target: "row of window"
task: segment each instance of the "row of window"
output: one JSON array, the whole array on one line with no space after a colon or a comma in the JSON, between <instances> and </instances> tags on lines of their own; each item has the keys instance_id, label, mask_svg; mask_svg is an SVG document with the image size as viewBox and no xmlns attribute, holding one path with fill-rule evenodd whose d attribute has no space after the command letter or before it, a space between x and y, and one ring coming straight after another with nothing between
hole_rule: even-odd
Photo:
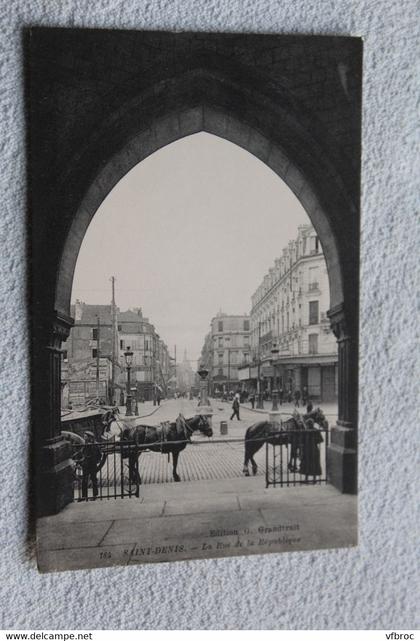
<instances>
[{"instance_id":1,"label":"row of window","mask_svg":"<svg viewBox=\"0 0 420 641\"><path fill-rule=\"evenodd\" d=\"M248 320L244 320L243 323L243 331L249 331L250 327L250 321ZM224 323L221 319L219 322L218 320L218 332L223 332L224 330Z\"/></svg>"},{"instance_id":2,"label":"row of window","mask_svg":"<svg viewBox=\"0 0 420 641\"><path fill-rule=\"evenodd\" d=\"M277 281L287 274L294 264L300 257L310 255L315 255L319 254L321 250L319 240L317 236L311 236L309 250L308 252L305 246L305 238L302 245L302 241L298 242L292 252L288 254L287 258L282 258L275 262L277 269L271 271L265 277L262 283L256 291L254 302L259 302ZM309 283L318 282L318 266L309 267ZM292 289L292 275L289 281L289 288ZM299 271L300 281L302 281L303 271ZM296 283L298 279L294 276L293 279Z\"/></svg>"},{"instance_id":3,"label":"row of window","mask_svg":"<svg viewBox=\"0 0 420 641\"><path fill-rule=\"evenodd\" d=\"M228 354L228 357L227 362L231 364L235 364L239 361L237 352L232 352ZM218 362L220 363L224 363L224 352L220 352L219 354L218 352ZM244 352L243 355L243 360L247 360L249 356L249 352Z\"/></svg>"},{"instance_id":4,"label":"row of window","mask_svg":"<svg viewBox=\"0 0 420 641\"><path fill-rule=\"evenodd\" d=\"M309 301L309 312L308 325L318 325L320 316L319 311L319 301ZM254 329L255 334L268 331L270 328L274 327L275 319L274 315L265 321L260 321ZM281 314L281 324L279 328L282 334L291 330L291 328L295 327L295 323L290 321L290 313L286 311L286 315ZM302 319L299 317L298 326L302 328ZM295 309L293 309L293 313L295 313ZM259 324L259 323L261 323L261 328Z\"/></svg>"},{"instance_id":5,"label":"row of window","mask_svg":"<svg viewBox=\"0 0 420 641\"><path fill-rule=\"evenodd\" d=\"M223 340L223 337L217 337L219 338L214 337L214 338L215 343L217 339L217 345L218 349L223 348L224 345L227 346L231 345L231 339L229 336L225 336ZM249 345L249 341L250 339L248 334L247 336L243 336L243 343L244 347Z\"/></svg>"},{"instance_id":6,"label":"row of window","mask_svg":"<svg viewBox=\"0 0 420 641\"><path fill-rule=\"evenodd\" d=\"M315 355L319 353L318 340L318 334L308 334L308 351L309 355ZM222 352L218 356L219 375L223 373L223 369L219 367L222 365L226 366L226 363L224 361ZM244 353L242 363L245 364L249 363L249 353ZM230 365L235 369L235 366L237 362L236 356L235 354L235 359L230 361ZM289 349L289 343L283 343L281 351ZM267 344L262 352L267 352L271 351L271 345Z\"/></svg>"}]
</instances>

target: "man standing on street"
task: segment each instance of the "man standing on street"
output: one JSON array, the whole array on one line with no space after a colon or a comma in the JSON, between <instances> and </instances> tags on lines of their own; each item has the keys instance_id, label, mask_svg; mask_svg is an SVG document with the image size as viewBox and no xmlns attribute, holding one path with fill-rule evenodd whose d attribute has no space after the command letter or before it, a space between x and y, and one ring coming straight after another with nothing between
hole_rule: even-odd
<instances>
[{"instance_id":1,"label":"man standing on street","mask_svg":"<svg viewBox=\"0 0 420 641\"><path fill-rule=\"evenodd\" d=\"M251 404L252 409L254 409L255 405L255 395L252 391L250 397L249 395L249 400Z\"/></svg>"},{"instance_id":2,"label":"man standing on street","mask_svg":"<svg viewBox=\"0 0 420 641\"><path fill-rule=\"evenodd\" d=\"M239 412L240 404L238 399L235 395L232 406L233 412L231 417L230 418L231 422L233 419L235 415L239 421L240 419Z\"/></svg>"},{"instance_id":3,"label":"man standing on street","mask_svg":"<svg viewBox=\"0 0 420 641\"><path fill-rule=\"evenodd\" d=\"M95 439L94 434L90 431L86 431L84 435L85 443L82 449L82 458L81 462L82 472L82 500L88 498L88 489L89 479L91 480L94 500L95 500L98 494L97 469L101 459L101 453L99 445L95 443Z\"/></svg>"}]
</instances>

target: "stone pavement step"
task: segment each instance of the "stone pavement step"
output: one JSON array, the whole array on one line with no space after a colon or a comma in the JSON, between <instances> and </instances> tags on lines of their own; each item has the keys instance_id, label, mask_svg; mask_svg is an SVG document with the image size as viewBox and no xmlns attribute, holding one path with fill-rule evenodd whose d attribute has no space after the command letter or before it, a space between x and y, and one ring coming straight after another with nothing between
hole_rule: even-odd
<instances>
[{"instance_id":1,"label":"stone pavement step","mask_svg":"<svg viewBox=\"0 0 420 641\"><path fill-rule=\"evenodd\" d=\"M68 505L59 515L38 520L38 555L40 571L46 571L149 562L254 554L265 552L321 549L355 545L357 541L357 499L353 496L340 494L330 486L260 489L256 479L237 479L232 483L217 481L209 484L205 481L166 485L164 496L156 497L156 485L148 487L145 498ZM206 491L207 487L215 485L211 491Z\"/></svg>"}]
</instances>

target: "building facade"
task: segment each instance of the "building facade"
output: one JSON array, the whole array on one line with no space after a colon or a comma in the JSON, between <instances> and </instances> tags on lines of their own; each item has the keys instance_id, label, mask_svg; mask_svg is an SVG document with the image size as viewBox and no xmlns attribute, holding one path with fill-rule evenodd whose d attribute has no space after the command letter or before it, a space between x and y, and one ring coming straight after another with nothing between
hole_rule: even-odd
<instances>
[{"instance_id":1,"label":"building facade","mask_svg":"<svg viewBox=\"0 0 420 641\"><path fill-rule=\"evenodd\" d=\"M248 362L250 357L250 319L248 315L228 315L221 312L211 320L210 331L207 335L202 349L200 362L209 372L209 391L211 395L217 395L237 390L239 382L238 370L241 363Z\"/></svg>"},{"instance_id":2,"label":"building facade","mask_svg":"<svg viewBox=\"0 0 420 641\"><path fill-rule=\"evenodd\" d=\"M178 394L185 395L189 395L193 390L196 386L196 374L193 369L190 361L187 356L187 352L188 351L184 350L183 358L181 362L177 363L176 368L176 390Z\"/></svg>"},{"instance_id":3,"label":"building facade","mask_svg":"<svg viewBox=\"0 0 420 641\"><path fill-rule=\"evenodd\" d=\"M71 312L75 322L68 338L62 346L61 383L62 407L66 408L83 405L98 398L104 402L110 402L112 371L112 342L113 338L111 305L89 305L77 300L71 308ZM120 375L118 370L116 376Z\"/></svg>"},{"instance_id":4,"label":"building facade","mask_svg":"<svg viewBox=\"0 0 420 641\"><path fill-rule=\"evenodd\" d=\"M115 349L114 398L117 403L125 402L127 375L124 353L129 347L133 353L133 361L131 371L131 380L132 394L138 401L151 400L158 395L166 397L171 371L171 361L167 346L157 333L153 324L144 317L140 308L121 312L116 306L115 311L115 329L113 325L112 305L91 305L77 301L72 307L72 314L75 322L67 341L63 344L61 382L63 408L82 405L97 398L106 402L112 403L112 381L113 353L112 344L115 336Z\"/></svg>"},{"instance_id":5,"label":"building facade","mask_svg":"<svg viewBox=\"0 0 420 641\"><path fill-rule=\"evenodd\" d=\"M326 313L329 308L329 285L327 269L321 246L315 231L311 225L303 225L298 228L297 238L289 243L274 263L253 295L250 319L251 329L251 362L244 362L239 370L239 375L243 388L270 394L275 385L285 391L307 388L310 399L326 401L335 401L337 397L337 344Z\"/></svg>"},{"instance_id":6,"label":"building facade","mask_svg":"<svg viewBox=\"0 0 420 641\"><path fill-rule=\"evenodd\" d=\"M170 358L168 348L157 332L154 326L147 318L143 316L141 308L118 313L119 360L123 373L122 377L125 383L127 379L124 353L129 347L133 354L131 373L131 382L137 396L138 400L154 400L157 395L166 396L168 392L168 385L171 374L170 369Z\"/></svg>"}]
</instances>

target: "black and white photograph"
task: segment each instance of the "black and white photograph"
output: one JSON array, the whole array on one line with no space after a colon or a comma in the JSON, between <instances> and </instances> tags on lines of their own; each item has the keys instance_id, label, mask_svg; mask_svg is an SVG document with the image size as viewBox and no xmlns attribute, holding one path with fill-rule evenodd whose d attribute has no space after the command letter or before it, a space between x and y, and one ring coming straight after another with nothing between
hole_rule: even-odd
<instances>
[{"instance_id":1,"label":"black and white photograph","mask_svg":"<svg viewBox=\"0 0 420 641\"><path fill-rule=\"evenodd\" d=\"M40 572L357 546L357 457L362 39L353 37L209 33L177 33L85 29L31 28L27 33L28 164L31 261L32 405L37 555Z\"/></svg>"}]
</instances>

